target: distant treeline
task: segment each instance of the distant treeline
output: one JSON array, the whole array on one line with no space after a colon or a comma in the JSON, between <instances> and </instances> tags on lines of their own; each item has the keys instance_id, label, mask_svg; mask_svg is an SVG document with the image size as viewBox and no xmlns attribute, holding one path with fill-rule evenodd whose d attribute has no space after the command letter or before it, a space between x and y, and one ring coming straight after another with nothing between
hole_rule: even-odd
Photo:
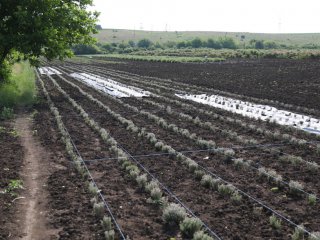
<instances>
[{"instance_id":1,"label":"distant treeline","mask_svg":"<svg viewBox=\"0 0 320 240\"><path fill-rule=\"evenodd\" d=\"M279 44L273 41L269 41L259 40L253 39L248 42L245 41L245 37L241 38L241 41L236 41L230 37L221 37L223 38L214 39L210 38L205 40L198 38L188 41L181 41L177 42L171 41L164 43L155 42L155 43L148 39L142 39L136 42L131 40L127 42L117 43L98 43L95 45L77 45L73 47L73 50L76 55L90 54L111 53L131 53L145 49L145 50L168 49L195 49L199 48L220 49L287 49L320 49L320 45L308 44L301 46L289 46L285 44Z\"/></svg>"}]
</instances>

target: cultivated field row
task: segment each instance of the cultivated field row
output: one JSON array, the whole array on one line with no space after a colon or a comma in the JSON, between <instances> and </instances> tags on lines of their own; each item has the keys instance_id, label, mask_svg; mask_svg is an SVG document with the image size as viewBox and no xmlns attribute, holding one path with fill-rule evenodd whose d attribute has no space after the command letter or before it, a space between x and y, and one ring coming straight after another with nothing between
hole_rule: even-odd
<instances>
[{"instance_id":1,"label":"cultivated field row","mask_svg":"<svg viewBox=\"0 0 320 240\"><path fill-rule=\"evenodd\" d=\"M317 165L310 165L311 161L305 160L297 161L298 164L287 164L290 159L279 162L273 158L279 153L276 151L269 154L264 153L266 160L261 163L257 161L262 152L257 146L248 149L247 147L261 143L265 144L269 141L242 142L235 138L228 138L219 131L212 132L217 128L199 119L195 120L189 118L183 106L170 106L171 110L155 97L150 100L136 100L132 99L120 100L104 95L65 75L61 76L55 74L54 79L70 97L77 101L84 110L88 114L99 124L110 131L113 137L126 149L133 155L154 153L159 151L168 154L146 158L141 158L142 164L152 173L181 198L184 203L199 214L200 219L213 229L223 238L238 236L266 236L276 235L280 240L279 231L273 231L268 222L271 219L285 217L281 230L281 234L292 232L292 223L304 224L306 231L317 231L319 219L313 218L319 210L317 199L312 192L318 193L317 181L309 183L307 178L302 177L298 180L304 184L300 186L295 180L293 171L297 168L304 169L305 173L311 175L317 173L318 169ZM200 211L201 204L193 198L208 194L205 208L208 212ZM104 105L113 112L118 114L106 116L107 110L98 103L98 109L93 107L92 97ZM275 175L272 167L283 171L289 167L293 170L288 176ZM221 212L221 206L227 207L223 219L215 219ZM257 216L254 210L260 209L261 201L267 204ZM111 156L88 156L84 159L107 158ZM244 225L237 225L234 216L241 217L241 221ZM219 129L223 129L228 124L219 120ZM194 189L198 181L203 187L199 191ZM249 233L252 224L259 225L254 229L254 233ZM177 119L175 108L179 109L181 118ZM264 215L260 223L256 223L259 214ZM244 139L251 139L254 135L249 132ZM224 225L228 226L231 232L225 233ZM300 150L296 152L297 156L306 148L302 146ZM176 178L175 173L179 176L179 182L171 182ZM133 137L138 138L140 141L129 141ZM103 160L93 164L106 164ZM105 123L112 118L113 124ZM210 151L202 151L203 148L210 148ZM215 197L214 205L212 199L212 193ZM184 150L197 150L189 153ZM274 217L270 209L275 210ZM230 199L226 206L225 199ZM287 150L292 148L287 144ZM158 106L155 112L154 106ZM223 205L217 205L218 201ZM315 151L311 150L316 157ZM192 121L194 125L190 128ZM185 181L180 179L181 175ZM301 211L296 209L302 207ZM189 197L184 194L188 193ZM247 230L244 226L248 226Z\"/></svg>"}]
</instances>

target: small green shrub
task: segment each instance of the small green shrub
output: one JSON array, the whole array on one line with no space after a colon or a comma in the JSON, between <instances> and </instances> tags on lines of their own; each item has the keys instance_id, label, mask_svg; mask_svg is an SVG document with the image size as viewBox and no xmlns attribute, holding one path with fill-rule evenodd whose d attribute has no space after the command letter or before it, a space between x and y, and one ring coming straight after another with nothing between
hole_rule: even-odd
<instances>
[{"instance_id":1,"label":"small green shrub","mask_svg":"<svg viewBox=\"0 0 320 240\"><path fill-rule=\"evenodd\" d=\"M303 225L298 225L300 226L296 227L294 232L292 236L292 240L304 240L304 233L305 229Z\"/></svg>"},{"instance_id":2,"label":"small green shrub","mask_svg":"<svg viewBox=\"0 0 320 240\"><path fill-rule=\"evenodd\" d=\"M303 185L300 183L296 181L290 180L289 184L290 192L293 195L297 196L301 194L301 191L299 190L303 190Z\"/></svg>"},{"instance_id":3,"label":"small green shrub","mask_svg":"<svg viewBox=\"0 0 320 240\"><path fill-rule=\"evenodd\" d=\"M136 181L139 187L139 188L144 189L147 184L148 179L147 178L147 174L144 174L136 177Z\"/></svg>"},{"instance_id":4,"label":"small green shrub","mask_svg":"<svg viewBox=\"0 0 320 240\"><path fill-rule=\"evenodd\" d=\"M191 237L195 234L194 233L201 230L203 224L202 223L199 219L195 218L185 218L180 224L180 229L183 234L187 237Z\"/></svg>"},{"instance_id":5,"label":"small green shrub","mask_svg":"<svg viewBox=\"0 0 320 240\"><path fill-rule=\"evenodd\" d=\"M93 208L93 212L96 217L100 219L101 218L103 217L104 213L104 203L102 202L98 203L94 203Z\"/></svg>"},{"instance_id":6,"label":"small green shrub","mask_svg":"<svg viewBox=\"0 0 320 240\"><path fill-rule=\"evenodd\" d=\"M317 200L316 195L312 194L309 194L307 200L308 198L308 204L313 206L314 205L315 205Z\"/></svg>"},{"instance_id":7,"label":"small green shrub","mask_svg":"<svg viewBox=\"0 0 320 240\"><path fill-rule=\"evenodd\" d=\"M112 230L112 221L110 217L104 216L102 220L101 219L101 224L102 228L106 231L108 231Z\"/></svg>"},{"instance_id":8,"label":"small green shrub","mask_svg":"<svg viewBox=\"0 0 320 240\"><path fill-rule=\"evenodd\" d=\"M308 240L320 240L320 232L312 232L310 236L309 235Z\"/></svg>"},{"instance_id":9,"label":"small green shrub","mask_svg":"<svg viewBox=\"0 0 320 240\"><path fill-rule=\"evenodd\" d=\"M180 205L173 203L171 203L164 209L163 214L163 219L165 223L166 224L171 226L176 225L177 225L185 219L187 214L186 213L185 209L180 206Z\"/></svg>"},{"instance_id":10,"label":"small green shrub","mask_svg":"<svg viewBox=\"0 0 320 240\"><path fill-rule=\"evenodd\" d=\"M108 230L110 231L105 231L104 236L105 234L105 240L114 240L115 233L114 230Z\"/></svg>"},{"instance_id":11,"label":"small green shrub","mask_svg":"<svg viewBox=\"0 0 320 240\"><path fill-rule=\"evenodd\" d=\"M281 220L279 219L274 215L273 215L271 216L270 216L269 220L271 227L277 230L281 229L282 223L281 225Z\"/></svg>"},{"instance_id":12,"label":"small green shrub","mask_svg":"<svg viewBox=\"0 0 320 240\"><path fill-rule=\"evenodd\" d=\"M192 240L213 240L213 238L211 237L203 231L197 231L193 236Z\"/></svg>"},{"instance_id":13,"label":"small green shrub","mask_svg":"<svg viewBox=\"0 0 320 240\"><path fill-rule=\"evenodd\" d=\"M11 108L3 107L3 108L0 115L0 119L5 120L12 119L13 117L13 109Z\"/></svg>"}]
</instances>

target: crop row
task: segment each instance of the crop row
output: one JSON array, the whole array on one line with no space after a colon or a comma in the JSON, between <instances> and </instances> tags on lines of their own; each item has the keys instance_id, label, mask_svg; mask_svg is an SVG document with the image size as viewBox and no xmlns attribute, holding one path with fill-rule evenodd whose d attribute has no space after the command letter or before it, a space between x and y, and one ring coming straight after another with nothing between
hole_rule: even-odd
<instances>
[{"instance_id":1,"label":"crop row","mask_svg":"<svg viewBox=\"0 0 320 240\"><path fill-rule=\"evenodd\" d=\"M268 180L268 181L273 180L278 184L285 185L289 186L291 192L295 192L306 193L308 198L313 204L317 197L313 194L309 194L303 191L303 185L298 182L292 180L288 183L282 180L282 177L273 170L264 168L260 163L259 168L255 166L252 161L249 160L245 161L235 158L235 153L232 149L224 148L216 148L215 142L211 141L209 146L208 141L206 141L192 137L197 135L193 133L192 134L186 129L179 129L176 125L167 123L165 120L155 115L145 111L139 111L138 108L132 106L128 104L122 102L122 100L106 95L109 99L111 101L119 104L135 113L139 114L153 120L157 125L166 130L169 130L192 140L196 142L197 144L207 148L212 152L222 154L227 161L231 161L237 166L243 165L256 171L261 175L266 175ZM310 165L310 171L314 172L318 169L317 166L319 165ZM72 85L73 83L63 78L63 80ZM289 157L293 158L292 156ZM132 126L129 127L132 128Z\"/></svg>"},{"instance_id":2,"label":"crop row","mask_svg":"<svg viewBox=\"0 0 320 240\"><path fill-rule=\"evenodd\" d=\"M263 128L254 124L249 124L237 118L230 117L226 117L221 114L218 114L216 110L214 111L209 111L181 101L181 99L172 96L164 93L160 95L156 94L156 97L161 100L170 104L174 104L180 107L196 111L197 112L212 117L217 120L222 121L229 123L234 124L242 128L247 129L260 135L261 134L273 140L282 140L289 143L299 146L303 146L309 149L309 144L306 140L297 138L289 134L282 134L278 131L271 131ZM145 89L151 92L155 91L154 89L164 88L158 83L147 83L139 79L134 79L130 77L115 75L113 74L112 76L120 77L125 80L129 80L133 86L139 86L143 85ZM294 129L291 130L291 127L278 125L278 128L293 131L297 131ZM170 88L165 87L165 91L172 91L172 87ZM89 72L95 73L93 70L85 69ZM103 71L95 70L97 72L106 73ZM320 145L318 145L318 150L320 153ZM149 85L153 87L147 87L146 85ZM317 138L320 138L319 134Z\"/></svg>"},{"instance_id":3,"label":"crop row","mask_svg":"<svg viewBox=\"0 0 320 240\"><path fill-rule=\"evenodd\" d=\"M90 127L100 135L104 142L111 146L109 150L117 156L118 162L122 169L124 169L129 176L131 180L135 181L141 189L150 194L149 203L153 203L163 209L163 219L166 226L174 227L180 224L180 228L183 234L189 237L195 236L194 239L210 239L210 237L201 230L203 224L200 219L192 217L187 217L187 214L184 208L174 203L169 203L167 198L163 197L163 193L159 186L159 183L155 180L148 181L147 174L141 174L138 166L130 161L130 157L119 147L115 139L111 137L109 132L105 129L100 127L98 123L93 120L83 109L83 108L74 101L57 83L54 79L49 77L57 88L68 100L79 113ZM89 187L90 192L95 196L98 194L99 190L95 185L91 184ZM116 113L112 112L114 116L118 116L120 121L124 123L128 123L127 120L120 117Z\"/></svg>"},{"instance_id":4,"label":"crop row","mask_svg":"<svg viewBox=\"0 0 320 240\"><path fill-rule=\"evenodd\" d=\"M297 163L305 163L308 170L313 172L318 170L319 168L318 164L315 162L309 162L304 160L300 157L299 157L292 155L287 155L284 157L279 158L283 161L284 160L285 160L290 163L296 164ZM160 119L155 116L151 116L151 115L143 111L140 111L143 113L157 121L160 126L165 126L163 127L172 126L172 131L176 130L179 132L177 128L174 128L175 126L171 124L163 123L163 119ZM204 126L210 126L210 124L209 122L203 123L197 119L198 118L193 119L188 115L182 113L182 115L180 112L179 116L182 116L187 119L191 121L196 124ZM137 112L137 109L132 107L131 111L132 110L133 110ZM173 111L166 111L169 113L174 114ZM160 105L160 108L164 108L164 106ZM150 100L144 100L142 101L146 101L150 102ZM188 133L188 131L185 131L185 133ZM120 101L118 100L117 100L118 102ZM276 150L273 151L276 152Z\"/></svg>"},{"instance_id":5,"label":"crop row","mask_svg":"<svg viewBox=\"0 0 320 240\"><path fill-rule=\"evenodd\" d=\"M178 87L182 87L186 90L193 92L196 90L201 92L201 93L205 92L209 92L238 99L242 99L246 101L255 102L261 104L267 105L271 105L281 107L295 111L300 112L302 111L309 114L316 115L320 116L320 111L317 110L285 103L279 101L266 99L261 99L238 94L236 94L224 91L219 90L200 86L181 82L173 81L169 79L166 79L154 77L145 77L144 75L144 79L148 79L151 82L155 82L159 83L160 82L165 86L169 87L173 84ZM111 70L115 73L128 74L128 72L126 72L118 70ZM131 73L130 74L131 78L133 76L140 78L141 76L137 74Z\"/></svg>"},{"instance_id":6,"label":"crop row","mask_svg":"<svg viewBox=\"0 0 320 240\"><path fill-rule=\"evenodd\" d=\"M130 127L129 130L132 129L132 131L136 131L138 129ZM150 135L146 134L151 138L149 139L154 139L152 135ZM131 124L127 124L127 128L129 126L133 126ZM222 189L221 190L222 192Z\"/></svg>"}]
</instances>

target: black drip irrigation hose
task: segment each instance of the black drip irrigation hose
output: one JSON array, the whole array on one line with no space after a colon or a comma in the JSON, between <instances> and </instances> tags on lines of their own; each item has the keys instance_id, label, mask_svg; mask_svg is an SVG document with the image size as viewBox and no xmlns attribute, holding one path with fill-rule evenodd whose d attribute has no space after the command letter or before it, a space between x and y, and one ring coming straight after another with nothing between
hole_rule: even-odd
<instances>
[{"instance_id":1,"label":"black drip irrigation hose","mask_svg":"<svg viewBox=\"0 0 320 240\"><path fill-rule=\"evenodd\" d=\"M296 228L300 229L301 230L311 236L314 236L314 234L298 225L283 215L274 210L261 201L253 197L247 193L238 188L234 186L237 191L251 200L257 203L266 209L280 218L284 220ZM122 147L118 144L119 147L124 151L142 168L154 179L157 180L145 167L128 152ZM199 164L198 165L199 167L206 172L222 181L223 183L228 184L232 184L227 181L221 178L221 177L207 169L207 168ZM310 141L312 142L307 142L309 143L320 142L318 141ZM184 206L187 211L189 209L183 205L181 206ZM159 184L164 187L161 183L160 181ZM168 193L171 195L169 190L168 189ZM191 213L194 217L195 215L192 214L192 211ZM164 189L167 191L166 187ZM180 201L179 199L176 200ZM209 150L204 150L207 151Z\"/></svg>"},{"instance_id":2,"label":"black drip irrigation hose","mask_svg":"<svg viewBox=\"0 0 320 240\"><path fill-rule=\"evenodd\" d=\"M89 170L80 153L69 133L69 132L63 123L64 130L66 131L66 132L70 140L72 145L81 161L86 170L89 177L94 186L98 188L99 189L94 179ZM100 191L98 191L99 196L103 202L113 221L121 237L121 239L126 240L126 239L122 230L120 226L117 222L110 208L108 203Z\"/></svg>"},{"instance_id":3,"label":"black drip irrigation hose","mask_svg":"<svg viewBox=\"0 0 320 240\"><path fill-rule=\"evenodd\" d=\"M249 150L258 148L275 147L285 146L290 145L294 145L291 143L280 143L278 144L260 144L249 146L242 147L238 147L232 146L234 147L229 147L229 149L237 150L241 150L244 149ZM189 153L206 152L215 149L206 149L204 150L196 150L184 151L180 151L178 152L185 153ZM140 158L143 157L157 156L166 155L171 155L167 153L157 154L152 153L152 154L136 156ZM105 159L104 158L100 159L86 160L87 162L109 160L111 159ZM294 188L297 190L309 196L311 194L299 188ZM280 182L285 185L289 186L289 183L281 180L277 180L279 182ZM277 179L276 178L267 173L264 174L275 180ZM251 166L249 167L258 171L259 170L257 167ZM319 201L320 200L316 195L316 199ZM306 142L309 143L314 143L314 141L310 142ZM284 153L284 155L288 155L290 154ZM259 164L256 164L256 166L259 166ZM308 162L304 160L302 160L305 162ZM235 157L234 159L231 160L235 160Z\"/></svg>"},{"instance_id":4,"label":"black drip irrigation hose","mask_svg":"<svg viewBox=\"0 0 320 240\"><path fill-rule=\"evenodd\" d=\"M208 232L217 239L220 240L222 240L223 239L216 234L211 228L195 215L195 213L184 204L183 204L177 196L173 193L162 183L147 169L143 166L144 165L140 162L133 156L122 146L119 144L116 145L123 150L127 155L143 169L153 180L157 181L164 190L173 198L184 208L195 218L199 219Z\"/></svg>"},{"instance_id":5,"label":"black drip irrigation hose","mask_svg":"<svg viewBox=\"0 0 320 240\"><path fill-rule=\"evenodd\" d=\"M110 209L109 205L100 191L98 191L98 193L108 211L113 221L117 228L120 235L123 240L127 240L126 239L122 230L120 226L117 222L113 214L111 209ZM65 130L68 135L73 146L81 160L82 163L86 170L88 175L90 178L93 185L99 189L94 179L89 170L80 153L70 135L65 126L64 128Z\"/></svg>"},{"instance_id":6,"label":"black drip irrigation hose","mask_svg":"<svg viewBox=\"0 0 320 240\"><path fill-rule=\"evenodd\" d=\"M253 201L257 203L272 213L276 215L280 218L288 222L289 223L293 226L302 230L306 233L312 236L314 235L309 231L303 228L292 221L286 217L266 205L266 204L259 200L253 197L247 193L238 188L233 185L238 192L247 197ZM232 184L227 181L223 179L222 178L205 167L201 166L203 165L198 164L199 167L206 172L211 175L220 180L224 183L227 184Z\"/></svg>"},{"instance_id":7,"label":"black drip irrigation hose","mask_svg":"<svg viewBox=\"0 0 320 240\"><path fill-rule=\"evenodd\" d=\"M100 68L97 70L102 74L109 76L110 76L110 74L109 74L105 72ZM309 141L311 142L306 142L310 144L315 144L320 143L320 141ZM75 67L69 66L65 66L64 64L64 68L74 69L78 69ZM84 67L80 67L80 70L88 71L88 69ZM69 65L73 65L71 64L69 63ZM299 129L297 130L301 130L303 129ZM117 74L120 75L122 74ZM112 73L111 75L112 76Z\"/></svg>"}]
</instances>

